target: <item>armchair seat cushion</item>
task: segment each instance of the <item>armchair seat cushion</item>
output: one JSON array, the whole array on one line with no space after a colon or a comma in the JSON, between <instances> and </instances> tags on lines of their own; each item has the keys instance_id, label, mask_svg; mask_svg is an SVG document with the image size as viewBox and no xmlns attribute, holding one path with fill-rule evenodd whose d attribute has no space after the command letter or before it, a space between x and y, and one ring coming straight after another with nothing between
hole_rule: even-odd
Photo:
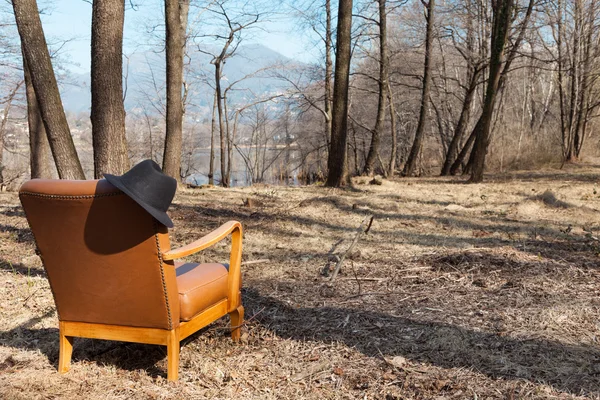
<instances>
[{"instance_id":1,"label":"armchair seat cushion","mask_svg":"<svg viewBox=\"0 0 600 400\"><path fill-rule=\"evenodd\" d=\"M191 263L176 263L176 277L179 295L180 313L180 321L188 321L201 312L222 300L227 299L228 279L228 269L226 265L214 263L201 264Z\"/></svg>"}]
</instances>

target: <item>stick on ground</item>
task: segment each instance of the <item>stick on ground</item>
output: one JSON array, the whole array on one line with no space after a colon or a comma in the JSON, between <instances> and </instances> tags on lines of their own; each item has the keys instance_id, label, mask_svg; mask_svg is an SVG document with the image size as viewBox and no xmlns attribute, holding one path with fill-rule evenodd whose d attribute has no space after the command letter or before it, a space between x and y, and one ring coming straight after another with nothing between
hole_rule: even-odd
<instances>
[{"instance_id":1,"label":"stick on ground","mask_svg":"<svg viewBox=\"0 0 600 400\"><path fill-rule=\"evenodd\" d=\"M374 217L373 215L365 217L358 229L353 241L344 254L343 253L334 270L330 279L332 282L336 278L343 264L346 257L352 250L357 243L361 236L369 232L373 221Z\"/></svg>"}]
</instances>

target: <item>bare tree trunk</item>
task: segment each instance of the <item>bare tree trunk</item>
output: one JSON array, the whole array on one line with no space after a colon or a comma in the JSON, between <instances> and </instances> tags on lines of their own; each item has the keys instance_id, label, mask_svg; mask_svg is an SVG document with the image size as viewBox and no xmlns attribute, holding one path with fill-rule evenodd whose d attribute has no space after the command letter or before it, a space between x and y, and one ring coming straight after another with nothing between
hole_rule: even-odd
<instances>
[{"instance_id":1,"label":"bare tree trunk","mask_svg":"<svg viewBox=\"0 0 600 400\"><path fill-rule=\"evenodd\" d=\"M2 119L0 122L0 185L4 184L4 171L5 167L3 163L4 144L5 138L5 134L7 123L9 112L10 112L12 99L9 99L5 105L2 114Z\"/></svg>"},{"instance_id":2,"label":"bare tree trunk","mask_svg":"<svg viewBox=\"0 0 600 400\"><path fill-rule=\"evenodd\" d=\"M463 175L470 173L475 162L475 150L483 145L477 143L483 133L485 118L482 112L472 132L456 160L453 164L450 170L450 175L455 175L460 167L464 164ZM520 45L524 38L526 30L534 8L535 0L529 0L525 15L521 22L521 26L518 35L514 41L511 50L506 59L499 75L496 90L496 96L504 87L512 63L516 58ZM494 43L493 38L495 34L493 30L490 34L492 41L492 48ZM483 101L485 105L487 92L485 92ZM466 166L464 162L467 158L469 155L469 159ZM481 50L485 50L488 46L484 46ZM472 145L473 151L469 154ZM489 123L491 127L491 114ZM488 75L488 85L490 83ZM510 31L510 24L508 28Z\"/></svg>"},{"instance_id":3,"label":"bare tree trunk","mask_svg":"<svg viewBox=\"0 0 600 400\"><path fill-rule=\"evenodd\" d=\"M9 114L12 107L12 104L16 95L23 83L21 80L10 92L6 101L4 104L4 109L2 113L2 118L0 122L0 185L4 182L3 168L4 170L3 159L4 143Z\"/></svg>"},{"instance_id":4,"label":"bare tree trunk","mask_svg":"<svg viewBox=\"0 0 600 400\"><path fill-rule=\"evenodd\" d=\"M332 76L333 64L331 55L332 51L332 32L331 23L332 19L331 10L331 0L325 0L326 14L325 48L325 90L324 109L326 116L326 136L328 147L331 139L332 121L331 107L332 95Z\"/></svg>"},{"instance_id":5,"label":"bare tree trunk","mask_svg":"<svg viewBox=\"0 0 600 400\"><path fill-rule=\"evenodd\" d=\"M225 124L226 140L226 155L227 153L226 162L226 167L225 176L224 180L230 184L231 170L231 159L230 157L232 153L232 141L228 115L229 115L227 104L227 94L229 92L225 89L223 96L223 112Z\"/></svg>"},{"instance_id":6,"label":"bare tree trunk","mask_svg":"<svg viewBox=\"0 0 600 400\"><path fill-rule=\"evenodd\" d=\"M215 82L216 86L217 106L218 117L219 123L220 145L220 152L221 186L226 187L230 186L226 180L226 156L225 137L226 135L223 118L223 114L222 95L220 82L221 76L221 62L215 62Z\"/></svg>"},{"instance_id":7,"label":"bare tree trunk","mask_svg":"<svg viewBox=\"0 0 600 400\"><path fill-rule=\"evenodd\" d=\"M588 119L589 103L589 97L591 89L590 80L591 64L594 26L596 13L595 4L593 1L588 4L590 8L587 13L588 19L584 24L582 15L582 25L581 33L584 39L583 48L584 53L582 63L580 82L580 96L576 126L574 130L573 146L574 158L575 160L579 159L584 141ZM587 28L587 34L583 34Z\"/></svg>"},{"instance_id":8,"label":"bare tree trunk","mask_svg":"<svg viewBox=\"0 0 600 400\"><path fill-rule=\"evenodd\" d=\"M581 0L574 0L574 15L570 16L574 22L573 43L571 51L571 58L572 56L570 72L571 87L569 103L568 126L569 130L568 132L569 142L566 160L569 162L573 162L577 161L577 157L575 155L574 145L575 135L577 134L575 120L577 112L580 84L579 86L580 74L580 36Z\"/></svg>"},{"instance_id":9,"label":"bare tree trunk","mask_svg":"<svg viewBox=\"0 0 600 400\"><path fill-rule=\"evenodd\" d=\"M470 153L476 138L482 122L482 119L480 118L477 123L456 159L452 165L450 169L450 175L456 175L459 169L464 165L466 160Z\"/></svg>"},{"instance_id":10,"label":"bare tree trunk","mask_svg":"<svg viewBox=\"0 0 600 400\"><path fill-rule=\"evenodd\" d=\"M386 0L378 0L379 8L379 50L380 54L379 61L379 65L380 69L378 87L379 90L377 114L375 127L372 131L372 137L368 155L366 160L364 173L367 175L372 175L374 171L375 163L379 155L379 151L381 136L385 120L386 98L386 92L388 88L388 65L387 42L387 21Z\"/></svg>"},{"instance_id":11,"label":"bare tree trunk","mask_svg":"<svg viewBox=\"0 0 600 400\"><path fill-rule=\"evenodd\" d=\"M86 179L76 151L63 108L48 49L43 32L36 0L14 0L12 4L25 58L30 69L32 80L42 117L60 179Z\"/></svg>"},{"instance_id":12,"label":"bare tree trunk","mask_svg":"<svg viewBox=\"0 0 600 400\"><path fill-rule=\"evenodd\" d=\"M486 90L486 94L482 114L482 120L481 129L478 133L475 141L473 162L470 181L475 183L482 182L485 165L485 159L489 144L492 117L502 71L502 64L504 56L504 50L510 29L512 12L514 0L500 0L495 4L494 11L493 27L491 39L492 46L491 50L488 83Z\"/></svg>"},{"instance_id":13,"label":"bare tree trunk","mask_svg":"<svg viewBox=\"0 0 600 400\"><path fill-rule=\"evenodd\" d=\"M358 154L358 150L356 136L356 129L353 122L350 125L350 129L352 133L352 142L353 154L354 166L355 174L358 175L360 174L359 159Z\"/></svg>"},{"instance_id":14,"label":"bare tree trunk","mask_svg":"<svg viewBox=\"0 0 600 400\"><path fill-rule=\"evenodd\" d=\"M215 95L213 105L212 115L211 122L211 138L210 145L209 166L208 181L209 185L214 185L214 144L215 122L215 117L217 105L217 95L215 90Z\"/></svg>"},{"instance_id":15,"label":"bare tree trunk","mask_svg":"<svg viewBox=\"0 0 600 400\"><path fill-rule=\"evenodd\" d=\"M125 113L123 101L123 84L122 57L124 10L124 0L94 0L92 10L91 57L91 115L94 156L94 175L96 179L101 179L104 173L121 175L129 169L129 162L125 132Z\"/></svg>"},{"instance_id":16,"label":"bare tree trunk","mask_svg":"<svg viewBox=\"0 0 600 400\"><path fill-rule=\"evenodd\" d=\"M233 129L228 135L228 157L227 176L227 180L231 185L231 176L232 172L235 167L234 162L235 161L233 153L234 146L234 142L236 137L237 132L240 113L236 111L235 115Z\"/></svg>"},{"instance_id":17,"label":"bare tree trunk","mask_svg":"<svg viewBox=\"0 0 600 400\"><path fill-rule=\"evenodd\" d=\"M448 148L446 155L444 164L441 173L442 176L450 175L452 166L457 156L460 143L463 137L470 119L470 115L473 101L476 93L477 83L479 77L479 73L475 72L471 75L469 85L466 91L462 107L460 116L454 131L454 134Z\"/></svg>"},{"instance_id":18,"label":"bare tree trunk","mask_svg":"<svg viewBox=\"0 0 600 400\"><path fill-rule=\"evenodd\" d=\"M348 101L349 75L351 59L351 36L352 14L352 0L339 0L335 73L332 112L332 125L331 144L328 159L328 174L326 186L333 187L338 187L344 185L347 173L346 169L347 165L347 135Z\"/></svg>"},{"instance_id":19,"label":"bare tree trunk","mask_svg":"<svg viewBox=\"0 0 600 400\"><path fill-rule=\"evenodd\" d=\"M405 164L402 174L404 176L410 176L414 173L418 157L421 151L424 136L428 105L430 94L430 84L431 62L434 22L435 0L430 0L426 3L422 0L428 10L426 15L427 25L425 51L424 71L422 93L419 118L414 140L409 156Z\"/></svg>"},{"instance_id":20,"label":"bare tree trunk","mask_svg":"<svg viewBox=\"0 0 600 400\"><path fill-rule=\"evenodd\" d=\"M396 115L391 86L388 79L388 86L387 91L389 103L390 118L391 126L391 133L392 145L389 164L388 171L388 177L393 177L395 172L396 161L397 155L397 143L396 120Z\"/></svg>"},{"instance_id":21,"label":"bare tree trunk","mask_svg":"<svg viewBox=\"0 0 600 400\"><path fill-rule=\"evenodd\" d=\"M27 103L28 126L29 130L30 158L30 171L31 179L51 179L52 173L50 162L50 147L41 116L39 111L37 99L35 95L35 91L32 84L30 72L25 58L23 56L23 64Z\"/></svg>"},{"instance_id":22,"label":"bare tree trunk","mask_svg":"<svg viewBox=\"0 0 600 400\"><path fill-rule=\"evenodd\" d=\"M166 75L167 89L166 120L166 131L163 161L163 169L164 173L180 181L182 143L183 117L184 109L182 92L183 84L183 59L185 43L185 34L187 26L187 18L189 7L189 0L165 0L166 48Z\"/></svg>"}]
</instances>

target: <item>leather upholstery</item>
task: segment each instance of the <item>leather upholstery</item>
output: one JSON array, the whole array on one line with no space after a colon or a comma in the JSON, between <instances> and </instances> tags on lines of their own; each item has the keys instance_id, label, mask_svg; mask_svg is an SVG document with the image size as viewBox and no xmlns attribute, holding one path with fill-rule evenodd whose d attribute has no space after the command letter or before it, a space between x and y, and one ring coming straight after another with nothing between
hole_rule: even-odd
<instances>
[{"instance_id":1,"label":"leather upholstery","mask_svg":"<svg viewBox=\"0 0 600 400\"><path fill-rule=\"evenodd\" d=\"M179 294L180 315L181 321L188 321L198 314L217 302L227 298L228 280L228 274L227 265L212 263L207 264L183 263L175 263L176 267L177 282Z\"/></svg>"},{"instance_id":2,"label":"leather upholstery","mask_svg":"<svg viewBox=\"0 0 600 400\"><path fill-rule=\"evenodd\" d=\"M20 190L21 201L41 255L55 300L60 320L166 329L175 329L179 324L179 303L175 270L173 265L162 261L159 254L170 249L170 245L167 228L158 222L140 206L105 180L93 181L31 180L23 185Z\"/></svg>"}]
</instances>

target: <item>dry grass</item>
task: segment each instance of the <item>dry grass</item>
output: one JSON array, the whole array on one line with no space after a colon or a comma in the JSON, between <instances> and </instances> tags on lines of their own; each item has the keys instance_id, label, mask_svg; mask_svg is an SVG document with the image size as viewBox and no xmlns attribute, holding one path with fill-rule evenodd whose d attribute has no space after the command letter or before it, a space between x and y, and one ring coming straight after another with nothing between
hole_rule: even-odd
<instances>
[{"instance_id":1,"label":"dry grass","mask_svg":"<svg viewBox=\"0 0 600 400\"><path fill-rule=\"evenodd\" d=\"M354 190L341 191L316 187L296 188L267 187L181 190L171 211L176 226L171 237L179 245L211 230L228 219L238 219L246 225L244 260L270 259L269 263L248 264L243 270L248 323L241 344L232 344L226 334L227 320L220 321L184 343L179 383L165 381L166 351L161 347L102 341L76 340L72 371L63 376L57 374L57 322L50 290L15 193L0 193L0 323L0 398L67 398L71 399L184 398L441 399L600 398L600 170L588 168L497 176L480 185L464 185L453 179L405 179L373 186L358 181ZM362 238L333 286L321 274L332 244L344 238L337 251L344 251L366 213L376 215L370 234ZM228 248L224 245L195 258L199 261L225 260ZM254 209L242 206L247 197L256 200Z\"/></svg>"}]
</instances>

